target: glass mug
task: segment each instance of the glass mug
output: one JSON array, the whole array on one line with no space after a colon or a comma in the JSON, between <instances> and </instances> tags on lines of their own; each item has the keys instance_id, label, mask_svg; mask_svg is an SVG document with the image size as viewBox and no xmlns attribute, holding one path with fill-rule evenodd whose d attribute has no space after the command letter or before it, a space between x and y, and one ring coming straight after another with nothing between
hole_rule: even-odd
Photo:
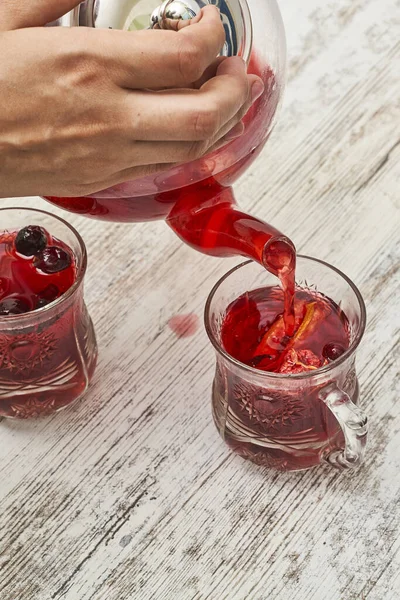
<instances>
[{"instance_id":1,"label":"glass mug","mask_svg":"<svg viewBox=\"0 0 400 600\"><path fill-rule=\"evenodd\" d=\"M314 258L298 256L296 275L296 286L311 291L317 291L332 299L346 313L350 326L350 344L348 350L339 358L325 367L298 374L269 373L247 366L230 356L221 345L221 325L228 306L244 292L266 286L276 286L276 279L258 264L251 261L243 263L230 271L215 285L208 298L205 310L205 324L207 333L216 353L216 369L212 394L213 418L220 435L233 451L259 465L282 470L305 470L324 462L340 469L356 468L363 462L367 433L367 418L358 406L359 398L359 387L355 369L355 354L364 332L366 321L365 305L357 288L344 274L330 265Z\"/></svg>"},{"instance_id":2,"label":"glass mug","mask_svg":"<svg viewBox=\"0 0 400 600\"><path fill-rule=\"evenodd\" d=\"M38 225L46 229L51 235L68 245L73 252L76 264L76 280L68 290L51 304L24 314L0 316L0 417L27 418L49 415L66 407L84 395L95 370L97 355L97 347L94 328L83 299L83 283L87 265L87 256L84 242L76 230L63 220L42 211L22 208L0 209L0 238L29 225Z\"/></svg>"}]
</instances>

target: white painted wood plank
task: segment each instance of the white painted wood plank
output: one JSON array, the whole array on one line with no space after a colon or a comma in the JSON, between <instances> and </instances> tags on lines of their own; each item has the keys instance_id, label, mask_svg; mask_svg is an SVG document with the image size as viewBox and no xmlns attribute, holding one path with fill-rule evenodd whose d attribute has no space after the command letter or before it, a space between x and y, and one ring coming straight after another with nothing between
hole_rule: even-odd
<instances>
[{"instance_id":1,"label":"white painted wood plank","mask_svg":"<svg viewBox=\"0 0 400 600\"><path fill-rule=\"evenodd\" d=\"M363 403L370 416L371 432L367 463L359 473L344 477L325 469L299 474L274 474L260 469L229 453L216 433L210 416L210 386L213 374L213 354L202 329L192 338L177 340L166 324L173 314L194 312L201 317L205 299L214 282L237 260L214 260L184 248L163 223L112 226L68 214L68 218L86 238L91 263L85 292L99 337L100 361L94 385L84 402L67 412L37 423L0 422L0 600L267 600L393 600L399 596L400 410L399 406L400 204L400 94L399 1L343 0L332 2L281 0L287 30L290 64L286 100L279 124L261 157L236 187L241 206L272 222L293 237L300 251L331 261L355 280L366 299L369 322L358 360ZM44 201L32 200L28 204L50 209Z\"/></svg>"}]
</instances>

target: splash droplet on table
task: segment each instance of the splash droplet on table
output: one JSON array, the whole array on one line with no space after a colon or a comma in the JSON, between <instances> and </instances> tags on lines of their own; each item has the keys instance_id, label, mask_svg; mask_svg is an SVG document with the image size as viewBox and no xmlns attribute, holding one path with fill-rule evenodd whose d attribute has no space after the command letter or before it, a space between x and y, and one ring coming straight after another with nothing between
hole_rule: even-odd
<instances>
[{"instance_id":1,"label":"splash droplet on table","mask_svg":"<svg viewBox=\"0 0 400 600\"><path fill-rule=\"evenodd\" d=\"M132 541L132 535L129 534L122 537L119 543L120 546L124 548L125 547Z\"/></svg>"},{"instance_id":2,"label":"splash droplet on table","mask_svg":"<svg viewBox=\"0 0 400 600\"><path fill-rule=\"evenodd\" d=\"M170 318L168 322L168 325L178 338L183 338L193 336L197 331L199 327L199 319L197 315L193 313L183 315L176 315Z\"/></svg>"}]
</instances>

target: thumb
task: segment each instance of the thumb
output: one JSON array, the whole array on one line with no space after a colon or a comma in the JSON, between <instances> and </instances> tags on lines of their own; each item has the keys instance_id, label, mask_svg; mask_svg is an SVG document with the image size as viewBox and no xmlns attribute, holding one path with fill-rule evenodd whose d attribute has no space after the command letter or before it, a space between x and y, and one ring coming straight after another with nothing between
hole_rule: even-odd
<instances>
[{"instance_id":1,"label":"thumb","mask_svg":"<svg viewBox=\"0 0 400 600\"><path fill-rule=\"evenodd\" d=\"M43 26L57 19L71 10L76 6L80 4L81 0L30 0L23 2L20 0L0 0L0 31L18 29L22 28Z\"/></svg>"}]
</instances>

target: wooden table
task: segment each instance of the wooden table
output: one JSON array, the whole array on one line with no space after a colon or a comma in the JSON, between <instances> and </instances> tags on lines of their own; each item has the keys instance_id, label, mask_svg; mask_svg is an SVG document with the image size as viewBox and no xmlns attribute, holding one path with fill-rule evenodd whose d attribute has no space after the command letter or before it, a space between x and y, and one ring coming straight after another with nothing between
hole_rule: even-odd
<instances>
[{"instance_id":1,"label":"wooden table","mask_svg":"<svg viewBox=\"0 0 400 600\"><path fill-rule=\"evenodd\" d=\"M112 226L74 216L68 217L86 239L90 262L85 295L98 333L100 360L93 387L85 400L67 412L36 422L0 422L0 599L5 600L396 600L400 597L400 465L399 342L400 320L399 236L400 224L400 12L398 0L280 1L288 35L289 79L285 105L278 125L265 151L236 188L242 207L270 221L291 236L301 252L325 259L346 272L359 285L368 307L368 328L357 358L363 405L371 419L367 462L359 472L344 476L326 467L299 474L276 474L252 465L229 452L215 430L210 413L210 390L215 358L202 327L193 337L179 340L166 324L173 315L194 312L201 318L206 296L217 279L236 261L211 259L184 247L163 223ZM50 208L46 203L33 199L28 205Z\"/></svg>"}]
</instances>

